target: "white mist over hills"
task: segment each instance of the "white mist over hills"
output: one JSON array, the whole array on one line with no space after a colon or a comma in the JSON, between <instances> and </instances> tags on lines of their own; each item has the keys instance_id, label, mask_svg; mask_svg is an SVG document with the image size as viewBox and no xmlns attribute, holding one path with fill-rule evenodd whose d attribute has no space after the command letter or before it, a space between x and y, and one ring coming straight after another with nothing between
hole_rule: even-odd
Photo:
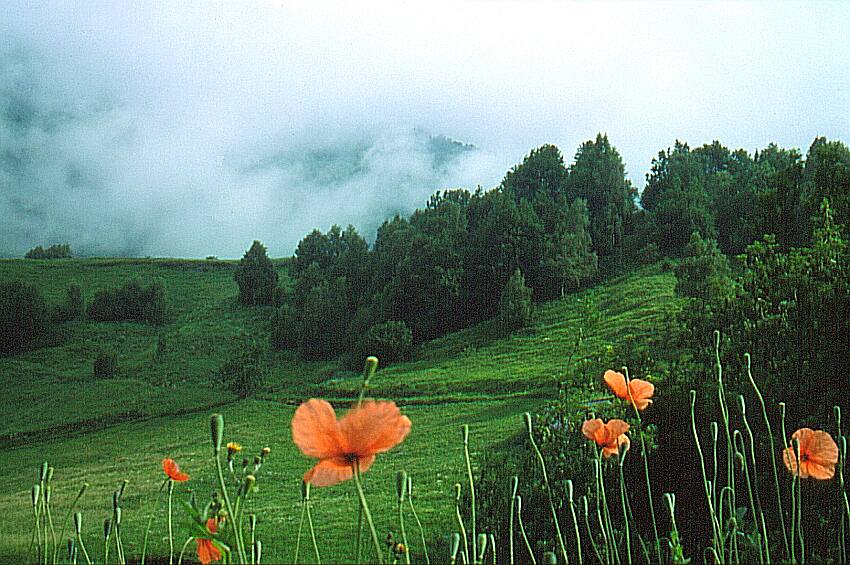
<instances>
[{"instance_id":1,"label":"white mist over hills","mask_svg":"<svg viewBox=\"0 0 850 565\"><path fill-rule=\"evenodd\" d=\"M653 156L680 138L694 147L718 138L725 146L754 150L770 143L805 149L816 135L850 140L850 57L850 4L843 2L768 3L540 2L317 3L261 2L83 2L6 0L0 13L0 256L19 255L36 245L68 242L76 252L95 255L239 257L255 238L264 242L273 256L290 255L299 239L312 229L352 223L369 239L388 215L410 212L440 188L491 188L533 148L548 142L560 146L568 164L580 143L604 131L623 156L631 180L640 188Z\"/></svg>"}]
</instances>

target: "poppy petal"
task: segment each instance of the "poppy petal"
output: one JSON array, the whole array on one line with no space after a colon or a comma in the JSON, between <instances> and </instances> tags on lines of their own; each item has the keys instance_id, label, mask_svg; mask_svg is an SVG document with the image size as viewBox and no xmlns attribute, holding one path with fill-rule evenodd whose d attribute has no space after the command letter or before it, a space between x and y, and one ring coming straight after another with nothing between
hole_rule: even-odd
<instances>
[{"instance_id":1,"label":"poppy petal","mask_svg":"<svg viewBox=\"0 0 850 565\"><path fill-rule=\"evenodd\" d=\"M213 561L221 560L221 553L209 539L200 538L196 538L197 548L197 554L200 561L203 565L206 565Z\"/></svg>"},{"instance_id":2,"label":"poppy petal","mask_svg":"<svg viewBox=\"0 0 850 565\"><path fill-rule=\"evenodd\" d=\"M347 446L347 451L358 454L361 458L378 453L385 452L403 441L411 429L411 422L407 417L402 415L395 403L390 401L367 401L350 411L340 420L339 425L341 432Z\"/></svg>"},{"instance_id":3,"label":"poppy petal","mask_svg":"<svg viewBox=\"0 0 850 565\"><path fill-rule=\"evenodd\" d=\"M206 527L209 532L213 534L217 533L218 525L217 520L214 518L209 518L206 522Z\"/></svg>"},{"instance_id":4,"label":"poppy petal","mask_svg":"<svg viewBox=\"0 0 850 565\"><path fill-rule=\"evenodd\" d=\"M189 475L180 471L178 465L173 459L165 458L162 463L164 472L166 473L168 477L175 481L181 482L185 481L189 479Z\"/></svg>"},{"instance_id":5,"label":"poppy petal","mask_svg":"<svg viewBox=\"0 0 850 565\"><path fill-rule=\"evenodd\" d=\"M654 385L647 381L639 379L632 379L629 383L629 390L634 401L635 407L639 410L643 410L653 402L649 399L654 395Z\"/></svg>"},{"instance_id":6,"label":"poppy petal","mask_svg":"<svg viewBox=\"0 0 850 565\"><path fill-rule=\"evenodd\" d=\"M810 460L826 465L833 465L837 464L839 455L838 446L829 433L819 430L811 434L807 448Z\"/></svg>"},{"instance_id":7,"label":"poppy petal","mask_svg":"<svg viewBox=\"0 0 850 565\"><path fill-rule=\"evenodd\" d=\"M350 464L343 458L330 458L322 460L304 474L303 480L315 487L320 487L331 486L347 480L353 478L353 470Z\"/></svg>"},{"instance_id":8,"label":"poppy petal","mask_svg":"<svg viewBox=\"0 0 850 565\"><path fill-rule=\"evenodd\" d=\"M612 419L606 424L607 430L608 428L609 437L614 438L618 438L629 430L629 424L622 420L618 419Z\"/></svg>"},{"instance_id":9,"label":"poppy petal","mask_svg":"<svg viewBox=\"0 0 850 565\"><path fill-rule=\"evenodd\" d=\"M604 429L604 424L601 419L595 418L597 419L586 420L582 425L582 432L584 436L588 439L593 441L597 441L597 435L600 429Z\"/></svg>"},{"instance_id":10,"label":"poppy petal","mask_svg":"<svg viewBox=\"0 0 850 565\"><path fill-rule=\"evenodd\" d=\"M630 448L630 440L627 435L623 434L617 438L616 444L607 446L602 449L603 456L607 458L618 455L619 451L621 445L624 446L624 451L628 451Z\"/></svg>"},{"instance_id":11,"label":"poppy petal","mask_svg":"<svg viewBox=\"0 0 850 565\"><path fill-rule=\"evenodd\" d=\"M337 457L343 453L342 439L333 407L326 400L312 399L298 406L292 421L292 434L294 442L305 455L321 459Z\"/></svg>"},{"instance_id":12,"label":"poppy petal","mask_svg":"<svg viewBox=\"0 0 850 565\"><path fill-rule=\"evenodd\" d=\"M616 397L623 399L628 399L628 393L627 391L625 377L622 373L611 370L607 370L604 374L604 380Z\"/></svg>"}]
</instances>

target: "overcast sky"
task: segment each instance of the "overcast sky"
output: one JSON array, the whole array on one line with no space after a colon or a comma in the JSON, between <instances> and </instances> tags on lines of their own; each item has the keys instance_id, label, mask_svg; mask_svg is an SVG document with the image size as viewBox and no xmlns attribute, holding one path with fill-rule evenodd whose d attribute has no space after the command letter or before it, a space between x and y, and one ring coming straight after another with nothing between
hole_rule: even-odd
<instances>
[{"instance_id":1,"label":"overcast sky","mask_svg":"<svg viewBox=\"0 0 850 565\"><path fill-rule=\"evenodd\" d=\"M678 138L696 146L717 139L730 148L758 149L772 142L805 150L816 135L850 141L850 2L661 3L475 2L368 3L262 2L42 2L3 0L0 12L0 255L20 255L33 245L66 242L87 253L203 257L239 257L255 238L264 241L273 256L289 255L308 230L352 223L370 239L384 217L423 205L430 193L447 187L490 188L531 149L544 143L558 144L569 164L579 144L605 131L624 158L630 179L641 188L652 158ZM472 150L437 156L430 136L444 136L476 147Z\"/></svg>"}]
</instances>

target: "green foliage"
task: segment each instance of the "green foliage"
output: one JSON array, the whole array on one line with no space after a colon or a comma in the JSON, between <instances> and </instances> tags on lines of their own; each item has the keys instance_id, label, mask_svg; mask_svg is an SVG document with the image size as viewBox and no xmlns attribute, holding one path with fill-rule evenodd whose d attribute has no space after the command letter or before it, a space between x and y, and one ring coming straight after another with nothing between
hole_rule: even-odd
<instances>
[{"instance_id":1,"label":"green foliage","mask_svg":"<svg viewBox=\"0 0 850 565\"><path fill-rule=\"evenodd\" d=\"M525 284L525 280L521 272L518 268L508 281L503 290L499 304L499 310L496 322L502 334L507 335L516 330L526 326L531 322L533 315L532 291Z\"/></svg>"},{"instance_id":2,"label":"green foliage","mask_svg":"<svg viewBox=\"0 0 850 565\"><path fill-rule=\"evenodd\" d=\"M814 140L807 153L803 175L803 194L802 199L803 219L808 226L816 227L822 201L828 199L836 222L845 226L850 226L850 149L840 141L828 141L821 136Z\"/></svg>"},{"instance_id":3,"label":"green foliage","mask_svg":"<svg viewBox=\"0 0 850 565\"><path fill-rule=\"evenodd\" d=\"M0 354L7 355L34 348L44 345L51 332L50 313L38 288L34 285L15 280L0 282Z\"/></svg>"},{"instance_id":4,"label":"green foliage","mask_svg":"<svg viewBox=\"0 0 850 565\"><path fill-rule=\"evenodd\" d=\"M512 169L505 175L501 185L501 189L518 201L524 199L531 201L538 197L547 197L552 198L565 192L568 174L560 149L553 145L547 144L534 149L524 158L523 162Z\"/></svg>"},{"instance_id":5,"label":"green foliage","mask_svg":"<svg viewBox=\"0 0 850 565\"><path fill-rule=\"evenodd\" d=\"M69 244L56 244L44 249L41 245L29 250L25 255L25 258L30 259L49 259L68 258L72 257L71 249Z\"/></svg>"},{"instance_id":6,"label":"green foliage","mask_svg":"<svg viewBox=\"0 0 850 565\"><path fill-rule=\"evenodd\" d=\"M255 345L251 345L238 352L220 367L218 374L219 381L231 392L241 398L253 396L265 386L267 369L263 363L263 352L261 348Z\"/></svg>"},{"instance_id":7,"label":"green foliage","mask_svg":"<svg viewBox=\"0 0 850 565\"><path fill-rule=\"evenodd\" d=\"M675 269L677 281L676 290L677 295L685 297L697 299L704 303L719 303L731 298L733 293L732 278L728 260L720 251L716 241L703 239L698 232L693 232L686 248L686 256Z\"/></svg>"},{"instance_id":8,"label":"green foliage","mask_svg":"<svg viewBox=\"0 0 850 565\"><path fill-rule=\"evenodd\" d=\"M270 322L271 327L270 338L270 343L273 348L278 349L296 349L298 346L301 329L297 311L292 304L285 303L275 310Z\"/></svg>"},{"instance_id":9,"label":"green foliage","mask_svg":"<svg viewBox=\"0 0 850 565\"><path fill-rule=\"evenodd\" d=\"M360 349L364 354L376 356L383 365L409 360L412 356L413 348L412 332L403 321L390 321L373 325L364 336Z\"/></svg>"},{"instance_id":10,"label":"green foliage","mask_svg":"<svg viewBox=\"0 0 850 565\"><path fill-rule=\"evenodd\" d=\"M306 359L315 359L328 358L340 354L346 342L346 332L351 314L347 307L346 280L343 276L330 280L322 280L308 291L302 302L300 332L298 346L299 353Z\"/></svg>"},{"instance_id":11,"label":"green foliage","mask_svg":"<svg viewBox=\"0 0 850 565\"><path fill-rule=\"evenodd\" d=\"M594 141L588 140L580 146L576 154L574 164L570 166L566 192L570 201L581 197L587 204L593 251L601 258L611 258L616 265L621 259L622 247L626 224L635 210L636 190L626 178L625 167L619 153L610 143L606 135L598 134Z\"/></svg>"},{"instance_id":12,"label":"green foliage","mask_svg":"<svg viewBox=\"0 0 850 565\"><path fill-rule=\"evenodd\" d=\"M118 373L118 358L116 353L112 352L100 352L95 358L93 362L93 375L95 379L104 379L116 377Z\"/></svg>"},{"instance_id":13,"label":"green foliage","mask_svg":"<svg viewBox=\"0 0 850 565\"><path fill-rule=\"evenodd\" d=\"M82 290L78 284L72 281L67 288L66 303L54 306L53 315L54 320L61 322L66 322L82 318L85 313L85 302Z\"/></svg>"},{"instance_id":14,"label":"green foliage","mask_svg":"<svg viewBox=\"0 0 850 565\"><path fill-rule=\"evenodd\" d=\"M278 275L266 253L266 249L260 242L255 240L250 248L246 252L240 262L234 278L239 288L238 298L240 303L247 306L268 305L273 303L278 280Z\"/></svg>"},{"instance_id":15,"label":"green foliage","mask_svg":"<svg viewBox=\"0 0 850 565\"><path fill-rule=\"evenodd\" d=\"M159 325L165 323L167 316L167 307L164 284L160 280L152 281L146 288L137 277L118 288L112 289L102 289L96 292L94 297L87 310L87 316L90 320L101 321L136 321Z\"/></svg>"}]
</instances>

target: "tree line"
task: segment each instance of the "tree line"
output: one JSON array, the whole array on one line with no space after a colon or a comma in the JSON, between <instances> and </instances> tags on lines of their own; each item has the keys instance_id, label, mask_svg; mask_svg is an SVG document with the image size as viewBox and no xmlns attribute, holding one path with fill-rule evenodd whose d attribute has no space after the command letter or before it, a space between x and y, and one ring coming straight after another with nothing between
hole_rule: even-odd
<instances>
[{"instance_id":1,"label":"tree line","mask_svg":"<svg viewBox=\"0 0 850 565\"><path fill-rule=\"evenodd\" d=\"M408 217L396 216L381 224L372 248L353 226L312 231L298 243L290 272L295 282L291 290L278 289L276 275L259 241L246 254L237 277L243 304L276 304L271 333L273 346L298 350L305 358L329 358L345 353L355 359L379 347L390 358L406 359L417 343L493 318L502 332L518 328L529 320L530 303L556 298L604 278L665 257L680 259L688 255L692 234L716 243L721 254L735 256L766 234L771 234L782 251L810 243L822 200L828 197L835 224L846 225L850 219L850 153L844 143L816 138L806 155L772 144L751 154L744 149L730 150L717 141L692 149L680 140L654 158L641 195L627 178L621 155L604 134L579 146L572 164L566 165L559 149L552 144L535 148L492 191L457 189L438 192Z\"/></svg>"}]
</instances>

